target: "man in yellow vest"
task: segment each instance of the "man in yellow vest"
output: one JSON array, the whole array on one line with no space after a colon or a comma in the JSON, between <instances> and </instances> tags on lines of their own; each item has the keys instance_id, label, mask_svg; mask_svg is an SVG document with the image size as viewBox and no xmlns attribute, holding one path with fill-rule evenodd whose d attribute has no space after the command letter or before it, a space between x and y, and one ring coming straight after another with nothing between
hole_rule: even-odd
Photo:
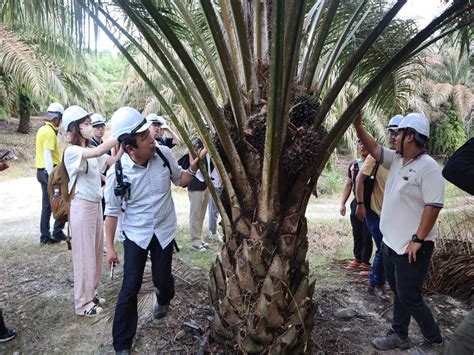
<instances>
[{"instance_id":1,"label":"man in yellow vest","mask_svg":"<svg viewBox=\"0 0 474 355\"><path fill-rule=\"evenodd\" d=\"M50 232L50 225L51 209L49 201L47 188L48 184L48 177L55 165L59 164L61 160L61 155L57 138L57 129L61 123L64 107L58 103L53 103L48 107L46 115L45 123L38 131L36 137L36 157L37 179L41 185L42 191L42 209L40 223L40 244L50 244L59 242L67 239L63 232L64 224L57 221L54 224L53 233Z\"/></svg>"}]
</instances>

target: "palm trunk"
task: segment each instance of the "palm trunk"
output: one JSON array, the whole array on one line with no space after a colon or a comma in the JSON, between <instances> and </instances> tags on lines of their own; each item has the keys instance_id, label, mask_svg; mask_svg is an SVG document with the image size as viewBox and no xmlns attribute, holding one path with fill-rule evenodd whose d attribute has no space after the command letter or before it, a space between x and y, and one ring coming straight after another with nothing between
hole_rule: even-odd
<instances>
[{"instance_id":1,"label":"palm trunk","mask_svg":"<svg viewBox=\"0 0 474 355\"><path fill-rule=\"evenodd\" d=\"M291 215L281 216L279 225L266 225L259 223L251 223L252 217L245 217L252 226L249 236L236 233L230 236L226 236L227 240L220 255L211 267L209 292L212 304L215 311L214 328L214 336L230 340L237 341L240 350L246 353L266 352L277 353L300 353L306 351L313 324L316 307L312 299L314 291L314 282L309 281L309 269L306 255L308 247L307 225L303 210Z\"/></svg>"},{"instance_id":2,"label":"palm trunk","mask_svg":"<svg viewBox=\"0 0 474 355\"><path fill-rule=\"evenodd\" d=\"M19 124L17 132L27 134L30 132L30 112L31 108L30 99L27 95L20 91L19 94L18 110L19 114Z\"/></svg>"},{"instance_id":3,"label":"palm trunk","mask_svg":"<svg viewBox=\"0 0 474 355\"><path fill-rule=\"evenodd\" d=\"M306 351L314 321L315 305L313 301L314 283L309 280L309 268L306 256L308 248L307 227L305 213L308 197L311 193L306 182L313 176L313 163L322 152L319 145L326 133L322 128L314 129L313 122L316 114L314 97L298 96L290 100L289 127L284 150L277 168L278 174L275 215L268 221L260 218L265 207L259 202L251 208L231 210L227 195L222 195L222 202L233 224L224 226L226 242L219 256L211 267L209 292L215 316L213 331L213 337L227 339L238 346L243 353L267 352L274 353L298 353ZM267 126L264 113L260 112L251 117L246 130L246 142L238 146L242 154L252 162L248 167L251 172L251 190L246 193L258 197L263 188L262 176L264 148L262 143ZM244 232L236 222L250 226L250 231Z\"/></svg>"}]
</instances>

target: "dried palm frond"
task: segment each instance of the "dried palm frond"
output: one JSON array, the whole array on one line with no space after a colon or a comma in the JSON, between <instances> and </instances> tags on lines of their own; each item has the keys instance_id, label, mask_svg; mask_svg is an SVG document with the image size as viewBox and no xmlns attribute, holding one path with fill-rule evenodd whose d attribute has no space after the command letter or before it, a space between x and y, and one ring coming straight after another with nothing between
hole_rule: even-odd
<instances>
[{"instance_id":1,"label":"dried palm frond","mask_svg":"<svg viewBox=\"0 0 474 355\"><path fill-rule=\"evenodd\" d=\"M444 218L445 221L440 223L439 228L439 235L434 253L432 257L432 265L424 286L429 291L434 292L451 294L467 302L471 296L474 289L474 247L473 243L474 217L474 209L468 207L449 214L449 218Z\"/></svg>"}]
</instances>

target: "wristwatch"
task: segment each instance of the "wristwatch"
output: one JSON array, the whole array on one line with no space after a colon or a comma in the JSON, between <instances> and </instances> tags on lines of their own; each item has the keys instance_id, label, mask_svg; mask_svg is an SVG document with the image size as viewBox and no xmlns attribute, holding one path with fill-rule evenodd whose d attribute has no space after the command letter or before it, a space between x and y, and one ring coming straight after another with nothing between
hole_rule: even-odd
<instances>
[{"instance_id":1,"label":"wristwatch","mask_svg":"<svg viewBox=\"0 0 474 355\"><path fill-rule=\"evenodd\" d=\"M414 242L418 243L423 244L424 240L419 238L417 234L413 234L412 238L410 239Z\"/></svg>"}]
</instances>

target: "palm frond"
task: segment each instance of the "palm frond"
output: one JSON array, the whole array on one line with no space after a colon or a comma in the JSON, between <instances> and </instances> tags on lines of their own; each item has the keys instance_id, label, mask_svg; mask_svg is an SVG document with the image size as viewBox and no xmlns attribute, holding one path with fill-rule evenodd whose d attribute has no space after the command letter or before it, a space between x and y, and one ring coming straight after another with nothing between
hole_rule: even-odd
<instances>
[{"instance_id":1,"label":"palm frond","mask_svg":"<svg viewBox=\"0 0 474 355\"><path fill-rule=\"evenodd\" d=\"M29 90L34 96L38 97L44 93L45 85L45 81L43 75L43 70L44 68L40 60L38 60L32 48L22 42L11 32L6 30L5 30L0 24L0 66L5 74L8 76L14 76L17 82Z\"/></svg>"},{"instance_id":2,"label":"palm frond","mask_svg":"<svg viewBox=\"0 0 474 355\"><path fill-rule=\"evenodd\" d=\"M459 112L462 119L467 119L472 112L474 104L474 96L471 88L469 88L463 85L458 84L453 87L453 105L457 112Z\"/></svg>"}]
</instances>

